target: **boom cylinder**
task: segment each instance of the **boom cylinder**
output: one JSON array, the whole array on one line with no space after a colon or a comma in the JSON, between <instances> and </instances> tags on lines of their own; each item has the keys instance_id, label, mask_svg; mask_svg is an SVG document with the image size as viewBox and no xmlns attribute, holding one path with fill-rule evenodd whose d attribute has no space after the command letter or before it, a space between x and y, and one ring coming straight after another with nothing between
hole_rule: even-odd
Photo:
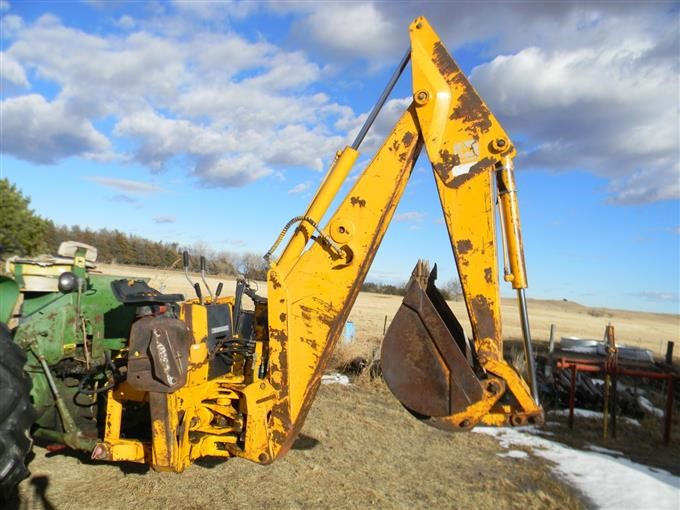
<instances>
[{"instance_id":1,"label":"boom cylinder","mask_svg":"<svg viewBox=\"0 0 680 510\"><path fill-rule=\"evenodd\" d=\"M348 146L343 151L339 152L327 175L307 209L304 216L318 224L326 212L346 178L359 155L358 151ZM312 228L303 221L295 231L277 263L281 272L287 272L300 254L311 236Z\"/></svg>"},{"instance_id":2,"label":"boom cylinder","mask_svg":"<svg viewBox=\"0 0 680 510\"><path fill-rule=\"evenodd\" d=\"M503 168L497 171L497 185L501 206L504 237L506 244L508 268L506 268L505 280L511 282L513 288L517 290L518 305L529 381L533 399L538 404L539 400L535 366L525 293L527 285L527 279L520 225L517 194L514 176L514 167L511 157L506 157Z\"/></svg>"},{"instance_id":3,"label":"boom cylinder","mask_svg":"<svg viewBox=\"0 0 680 510\"><path fill-rule=\"evenodd\" d=\"M527 279L521 234L517 195L514 174L514 166L511 158L507 157L501 170L497 170L497 184L502 213L503 228L505 233L506 246L508 259L509 273L506 268L505 280L511 282L513 289L523 289L527 287Z\"/></svg>"}]
</instances>

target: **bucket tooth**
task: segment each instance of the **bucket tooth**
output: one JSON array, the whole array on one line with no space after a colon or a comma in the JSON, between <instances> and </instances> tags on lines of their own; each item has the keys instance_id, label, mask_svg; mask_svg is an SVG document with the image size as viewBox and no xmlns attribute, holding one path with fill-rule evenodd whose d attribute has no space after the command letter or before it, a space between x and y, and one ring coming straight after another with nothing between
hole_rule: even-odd
<instances>
[{"instance_id":1,"label":"bucket tooth","mask_svg":"<svg viewBox=\"0 0 680 510\"><path fill-rule=\"evenodd\" d=\"M430 273L428 263L420 260L414 269L401 306L386 333L382 346L381 361L384 378L391 391L409 410L425 417L444 417L460 412L484 398L484 390L469 359L472 355L462 327L434 284L436 277L436 265Z\"/></svg>"}]
</instances>

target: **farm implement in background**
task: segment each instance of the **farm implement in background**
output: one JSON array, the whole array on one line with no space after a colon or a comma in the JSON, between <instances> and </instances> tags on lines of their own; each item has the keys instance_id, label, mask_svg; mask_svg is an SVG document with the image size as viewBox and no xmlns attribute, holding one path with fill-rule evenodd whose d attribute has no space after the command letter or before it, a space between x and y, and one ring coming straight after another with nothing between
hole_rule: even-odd
<instances>
[{"instance_id":1,"label":"farm implement in background","mask_svg":"<svg viewBox=\"0 0 680 510\"><path fill-rule=\"evenodd\" d=\"M575 405L603 412L603 439L616 438L617 414L635 415L647 412L663 417L662 437L665 444L670 443L674 396L680 374L673 364L673 355L674 342L669 342L664 362L655 362L650 350L616 345L614 326L610 324L606 327L603 341L574 338L563 338L558 348L554 350L552 342L547 358L539 360L550 368L549 381L543 381L547 391L544 400L551 400L558 405L565 399L569 410L568 419L569 428L574 428ZM638 387L638 381L663 383L664 411L654 408L644 395L644 390ZM634 383L634 388L622 387L621 378L626 378Z\"/></svg>"}]
</instances>

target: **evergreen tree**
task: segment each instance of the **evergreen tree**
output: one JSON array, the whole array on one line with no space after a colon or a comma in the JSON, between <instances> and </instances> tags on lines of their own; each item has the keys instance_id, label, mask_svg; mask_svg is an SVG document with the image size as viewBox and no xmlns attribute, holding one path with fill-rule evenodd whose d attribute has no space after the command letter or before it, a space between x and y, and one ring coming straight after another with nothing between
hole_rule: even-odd
<instances>
[{"instance_id":1,"label":"evergreen tree","mask_svg":"<svg viewBox=\"0 0 680 510\"><path fill-rule=\"evenodd\" d=\"M46 248L44 243L48 225L44 219L36 215L33 210L29 208L30 199L24 196L7 178L0 180L0 249L7 254L34 255Z\"/></svg>"}]
</instances>

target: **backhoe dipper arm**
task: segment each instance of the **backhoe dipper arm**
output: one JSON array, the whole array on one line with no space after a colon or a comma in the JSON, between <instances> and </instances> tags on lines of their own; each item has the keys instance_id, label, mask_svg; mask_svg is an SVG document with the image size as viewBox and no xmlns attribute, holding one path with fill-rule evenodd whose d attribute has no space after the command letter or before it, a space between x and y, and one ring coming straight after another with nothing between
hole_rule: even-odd
<instances>
[{"instance_id":1,"label":"backhoe dipper arm","mask_svg":"<svg viewBox=\"0 0 680 510\"><path fill-rule=\"evenodd\" d=\"M355 146L339 152L327 175L276 263L272 260L268 274L268 337L269 369L266 376L274 389L275 399L268 422L269 446L258 458L266 464L289 450L314 399L323 373L423 146L431 161L469 313L479 362L476 367L482 390L464 406L448 406L443 413L429 415L436 426L467 428L481 421L498 424L506 422L510 413L541 413L520 376L503 361L495 237L494 180L499 182L513 287L524 288L526 284L511 163L516 150L505 132L464 76L424 18L417 18L410 26L414 102L404 112L369 165L322 229L319 224L359 155ZM509 405L497 403L507 385L515 400ZM487 388L487 377L495 386Z\"/></svg>"}]
</instances>

